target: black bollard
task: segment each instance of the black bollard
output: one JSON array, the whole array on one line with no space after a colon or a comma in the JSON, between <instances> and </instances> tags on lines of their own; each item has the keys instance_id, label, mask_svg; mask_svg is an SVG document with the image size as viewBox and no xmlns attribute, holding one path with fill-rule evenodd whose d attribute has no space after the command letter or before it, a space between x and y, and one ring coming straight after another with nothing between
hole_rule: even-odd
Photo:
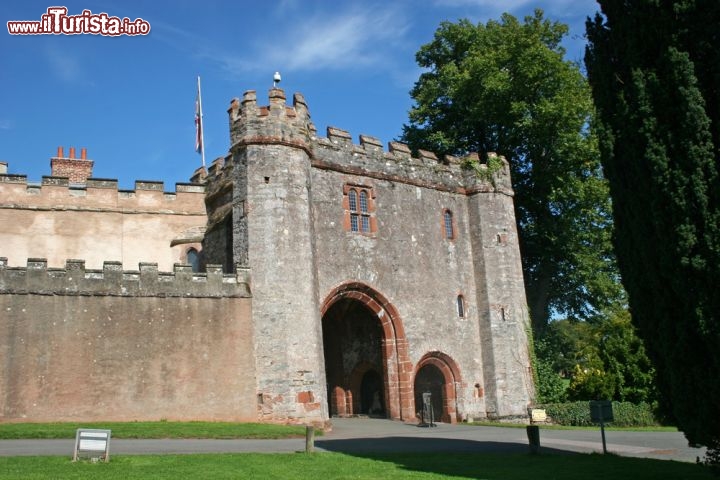
<instances>
[{"instance_id":1,"label":"black bollard","mask_svg":"<svg viewBox=\"0 0 720 480\"><path fill-rule=\"evenodd\" d=\"M526 430L529 442L530 454L538 454L540 449L540 438L539 427L536 425L526 425Z\"/></svg>"}]
</instances>

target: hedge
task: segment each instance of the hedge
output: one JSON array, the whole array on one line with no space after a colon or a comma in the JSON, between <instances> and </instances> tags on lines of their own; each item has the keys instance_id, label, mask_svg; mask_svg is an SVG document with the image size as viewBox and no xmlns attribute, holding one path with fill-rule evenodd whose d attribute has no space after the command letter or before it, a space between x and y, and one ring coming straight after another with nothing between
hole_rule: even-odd
<instances>
[{"instance_id":1,"label":"hedge","mask_svg":"<svg viewBox=\"0 0 720 480\"><path fill-rule=\"evenodd\" d=\"M619 427L630 427L659 426L660 422L655 414L655 409L652 404L644 403L636 404L628 402L622 402L612 401L614 421L607 424ZM536 406L545 410L552 423L567 426L593 426L590 417L589 401L573 402L545 404Z\"/></svg>"}]
</instances>

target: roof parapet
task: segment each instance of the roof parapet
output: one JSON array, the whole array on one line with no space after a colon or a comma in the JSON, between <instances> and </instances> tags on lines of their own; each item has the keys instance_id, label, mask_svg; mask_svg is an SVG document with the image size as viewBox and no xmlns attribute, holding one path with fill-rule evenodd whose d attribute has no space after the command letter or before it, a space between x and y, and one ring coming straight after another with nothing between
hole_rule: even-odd
<instances>
[{"instance_id":1,"label":"roof parapet","mask_svg":"<svg viewBox=\"0 0 720 480\"><path fill-rule=\"evenodd\" d=\"M249 297L249 271L241 270L236 274L223 274L221 265L208 265L206 273L193 272L191 265L175 264L172 272L158 272L158 264L141 262L136 271L124 271L120 261L105 261L102 270L85 270L85 260L68 259L64 268L48 268L46 258L28 258L26 267L8 267L8 259L0 256L0 294L78 295L83 296L161 297Z\"/></svg>"}]
</instances>

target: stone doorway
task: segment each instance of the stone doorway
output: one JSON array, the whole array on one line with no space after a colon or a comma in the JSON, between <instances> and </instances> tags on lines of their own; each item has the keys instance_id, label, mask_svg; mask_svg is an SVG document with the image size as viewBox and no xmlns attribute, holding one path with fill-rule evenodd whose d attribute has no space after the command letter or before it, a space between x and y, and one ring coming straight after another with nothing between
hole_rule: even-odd
<instances>
[{"instance_id":1,"label":"stone doorway","mask_svg":"<svg viewBox=\"0 0 720 480\"><path fill-rule=\"evenodd\" d=\"M445 380L441 371L435 366L431 364L427 364L419 369L414 381L415 404L418 418L421 418L421 414L423 405L423 393L429 392L431 395L431 402L434 414L434 419L441 422L444 412L444 392Z\"/></svg>"},{"instance_id":2,"label":"stone doorway","mask_svg":"<svg viewBox=\"0 0 720 480\"><path fill-rule=\"evenodd\" d=\"M408 356L408 349L401 320L396 310L381 294L361 283L349 282L334 289L326 298L321 308L325 367L329 412L331 416L348 416L362 414L378 417L402 420L409 420L414 418L411 376L412 369Z\"/></svg>"},{"instance_id":3,"label":"stone doorway","mask_svg":"<svg viewBox=\"0 0 720 480\"><path fill-rule=\"evenodd\" d=\"M428 353L421 358L417 365L414 382L414 388L415 404L418 415L422 408L422 393L429 391L432 395L432 402L435 420L447 423L456 423L458 419L457 408L457 388L463 385L458 367L454 360L449 356L441 352L436 351Z\"/></svg>"}]
</instances>

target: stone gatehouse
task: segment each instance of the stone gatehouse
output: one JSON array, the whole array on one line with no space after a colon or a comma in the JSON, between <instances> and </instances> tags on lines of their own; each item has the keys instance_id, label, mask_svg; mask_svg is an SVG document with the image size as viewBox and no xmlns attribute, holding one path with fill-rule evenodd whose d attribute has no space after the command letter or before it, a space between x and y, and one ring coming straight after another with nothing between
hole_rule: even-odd
<instances>
[{"instance_id":1,"label":"stone gatehouse","mask_svg":"<svg viewBox=\"0 0 720 480\"><path fill-rule=\"evenodd\" d=\"M27 184L19 175L0 174L0 222L44 218L32 224L33 231L73 222L82 242L69 231L60 240L65 246L23 238L22 228L0 233L0 244L34 245L21 251L31 257L56 258L64 253L81 259L78 245L93 245L90 226L84 226L80 212L90 210L110 226L102 231L111 256L101 270L67 261L64 266L31 258L26 266L0 250L0 364L4 370L0 421L20 421L21 419L227 419L324 424L332 415L371 415L416 422L423 392L430 392L436 417L448 422L489 417L525 417L534 394L528 347L529 323L507 163L488 180L462 167L462 158L439 158L422 150L416 159L404 144L390 142L388 152L377 138L361 135L355 145L347 131L329 127L325 138L317 136L304 97L295 93L292 106L286 104L285 92L273 87L267 105L258 105L254 90L230 102L230 153L176 188L175 195L158 191L156 182L137 184L133 193L113 191L112 181L46 176L40 186ZM132 393L111 398L112 409L92 409L119 387ZM113 247L113 232L139 247L127 250ZM157 261L177 260L172 275L158 271ZM32 203L53 193L52 208ZM127 265L129 252L140 263L138 272ZM67 376L68 356L82 353ZM143 250L137 231L153 246ZM184 265L192 253L196 268ZM102 377L112 370L112 385Z\"/></svg>"}]
</instances>

